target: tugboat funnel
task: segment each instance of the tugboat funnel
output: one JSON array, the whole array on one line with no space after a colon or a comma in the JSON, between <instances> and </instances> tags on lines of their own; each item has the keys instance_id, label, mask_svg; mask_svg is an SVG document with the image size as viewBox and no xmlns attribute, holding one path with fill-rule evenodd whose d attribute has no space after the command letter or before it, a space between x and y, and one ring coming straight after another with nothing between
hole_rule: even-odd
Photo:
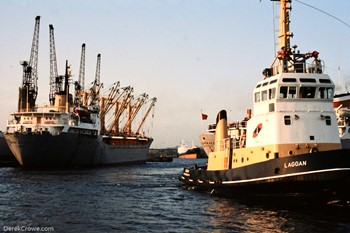
<instances>
[{"instance_id":1,"label":"tugboat funnel","mask_svg":"<svg viewBox=\"0 0 350 233\"><path fill-rule=\"evenodd\" d=\"M226 141L228 138L227 119L227 114L225 110L222 110L218 113L216 121L215 141L215 147L214 151L221 151L225 149L225 145Z\"/></svg>"}]
</instances>

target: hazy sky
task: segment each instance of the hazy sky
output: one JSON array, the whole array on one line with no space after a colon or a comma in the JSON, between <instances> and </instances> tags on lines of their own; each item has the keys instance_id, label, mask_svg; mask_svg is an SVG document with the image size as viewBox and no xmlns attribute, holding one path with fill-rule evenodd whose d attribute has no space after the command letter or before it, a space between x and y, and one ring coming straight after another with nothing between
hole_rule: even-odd
<instances>
[{"instance_id":1,"label":"hazy sky","mask_svg":"<svg viewBox=\"0 0 350 233\"><path fill-rule=\"evenodd\" d=\"M121 86L134 86L135 94L148 93L150 97L157 97L152 127L145 127L146 132L155 139L152 148L160 148L179 145L181 138L199 145L198 135L210 123L214 123L218 110L227 109L229 121L243 120L247 108L252 108L252 91L256 83L262 79L262 70L270 65L275 55L274 44L274 14L279 10L268 0L98 0L2 0L0 4L0 75L1 79L0 92L0 129L5 131L8 114L17 109L18 89L22 80L22 68L19 61L29 59L36 15L41 15L39 51L38 79L39 93L37 104L42 105L48 103L49 84L49 24L53 24L55 29L55 40L59 74L63 74L65 61L68 60L76 74L74 80L78 79L80 60L81 44L86 42L86 69L85 86L94 80L97 53L101 53L101 81L106 86L117 81L121 81ZM337 84L339 65L341 69L340 75L342 84L350 81L350 27L323 13L293 0L291 19L291 31L295 34L291 44L297 44L301 52L318 51L326 66L326 71ZM300 0L350 24L350 0ZM201 118L201 111L209 116L202 124Z\"/></svg>"}]
</instances>

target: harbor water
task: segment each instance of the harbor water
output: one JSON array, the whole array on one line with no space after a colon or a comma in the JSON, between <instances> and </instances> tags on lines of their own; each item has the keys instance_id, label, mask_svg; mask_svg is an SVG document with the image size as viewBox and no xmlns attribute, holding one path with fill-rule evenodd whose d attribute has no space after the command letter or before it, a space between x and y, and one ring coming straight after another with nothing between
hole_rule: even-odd
<instances>
[{"instance_id":1,"label":"harbor water","mask_svg":"<svg viewBox=\"0 0 350 233\"><path fill-rule=\"evenodd\" d=\"M325 203L294 198L288 198L284 200L277 200L273 198L262 198L256 199L246 198L228 199L184 188L178 179L183 167L195 164L205 164L205 159L190 160L174 159L173 162L150 163L139 165L96 168L92 169L56 170L26 170L19 168L0 168L0 223L1 231L10 232L40 231L45 232L350 232L350 208L349 203Z\"/></svg>"}]
</instances>

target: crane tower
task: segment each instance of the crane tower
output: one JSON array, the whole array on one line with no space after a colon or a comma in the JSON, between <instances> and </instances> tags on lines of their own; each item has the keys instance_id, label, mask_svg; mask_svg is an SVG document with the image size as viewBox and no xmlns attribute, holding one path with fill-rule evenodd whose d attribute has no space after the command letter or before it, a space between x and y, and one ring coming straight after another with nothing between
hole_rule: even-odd
<instances>
[{"instance_id":1,"label":"crane tower","mask_svg":"<svg viewBox=\"0 0 350 233\"><path fill-rule=\"evenodd\" d=\"M99 86L100 84L100 72L101 58L101 54L98 54L97 57L96 73L95 78L95 82L96 86Z\"/></svg>"},{"instance_id":2,"label":"crane tower","mask_svg":"<svg viewBox=\"0 0 350 233\"><path fill-rule=\"evenodd\" d=\"M55 95L62 90L62 81L63 77L62 76L58 76L57 63L55 46L54 33L54 29L53 25L49 25L50 45L50 87L49 100L51 105L54 105L55 99Z\"/></svg>"},{"instance_id":3,"label":"crane tower","mask_svg":"<svg viewBox=\"0 0 350 233\"><path fill-rule=\"evenodd\" d=\"M27 111L34 108L38 92L38 88L37 83L38 75L37 71L38 59L39 36L40 20L40 16L35 17L35 25L33 37L30 57L29 61L22 61L21 64L23 67L23 74L22 85L19 89L19 94L18 111L22 112Z\"/></svg>"},{"instance_id":4,"label":"crane tower","mask_svg":"<svg viewBox=\"0 0 350 233\"><path fill-rule=\"evenodd\" d=\"M80 65L79 78L78 83L80 87L80 90L83 91L84 91L85 75L85 54L86 46L84 42L82 45L81 56Z\"/></svg>"}]
</instances>

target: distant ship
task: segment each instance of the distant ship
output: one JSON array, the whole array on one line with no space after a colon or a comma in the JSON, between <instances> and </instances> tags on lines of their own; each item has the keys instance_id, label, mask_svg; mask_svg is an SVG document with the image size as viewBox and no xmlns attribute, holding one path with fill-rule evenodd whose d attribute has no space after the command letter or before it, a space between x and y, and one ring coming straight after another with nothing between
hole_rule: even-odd
<instances>
[{"instance_id":1,"label":"distant ship","mask_svg":"<svg viewBox=\"0 0 350 233\"><path fill-rule=\"evenodd\" d=\"M28 168L47 168L54 167L63 168L108 165L146 163L148 152L153 139L144 135L140 130L155 103L156 97L147 102L149 106L135 130L132 129L136 117L141 107L145 107L148 95L144 94L135 100L132 87L120 88L118 82L112 86L106 97L100 94L102 86L99 79L100 55L98 56L95 81L89 91L84 91L81 79L75 83L75 97L70 93L71 73L67 60L64 76L51 75L50 98L50 105L39 107L35 105L35 99L37 95L37 89L35 73L36 67L35 62L23 62L23 84L19 92L18 112L11 113L7 126L5 138L9 147L21 166ZM41 17L37 16L34 37L34 41L38 41L39 21ZM31 57L37 57L37 48L33 48ZM81 51L85 51L85 43Z\"/></svg>"},{"instance_id":2,"label":"distant ship","mask_svg":"<svg viewBox=\"0 0 350 233\"><path fill-rule=\"evenodd\" d=\"M336 113L338 121L338 125L339 135L341 139L342 148L346 149L350 149L350 93L341 93L343 94L338 94L334 96L333 106L334 106Z\"/></svg>"},{"instance_id":3,"label":"distant ship","mask_svg":"<svg viewBox=\"0 0 350 233\"><path fill-rule=\"evenodd\" d=\"M189 159L195 159L199 157L200 149L195 146L194 143L195 142L192 142L192 146L190 148L189 145L185 142L186 141L182 139L180 145L177 150L178 154L178 158Z\"/></svg>"},{"instance_id":4,"label":"distant ship","mask_svg":"<svg viewBox=\"0 0 350 233\"><path fill-rule=\"evenodd\" d=\"M318 57L319 53L315 51L303 54L290 45L290 0L280 0L279 50L271 66L263 70L263 80L259 81L253 91L253 115L248 113L246 118L238 124L234 131L236 137L228 136L227 112L223 110L218 113L216 121L214 151L209 153L207 164L202 166L185 167L179 178L186 186L200 190L205 190L217 195L230 196L241 195L245 196L256 195L286 195L291 196L310 195L349 198L350 192L350 149L342 149L338 129L338 121L333 106L333 98L335 86L330 77L323 73L323 64ZM310 64L305 62L309 59L313 59Z\"/></svg>"}]
</instances>

